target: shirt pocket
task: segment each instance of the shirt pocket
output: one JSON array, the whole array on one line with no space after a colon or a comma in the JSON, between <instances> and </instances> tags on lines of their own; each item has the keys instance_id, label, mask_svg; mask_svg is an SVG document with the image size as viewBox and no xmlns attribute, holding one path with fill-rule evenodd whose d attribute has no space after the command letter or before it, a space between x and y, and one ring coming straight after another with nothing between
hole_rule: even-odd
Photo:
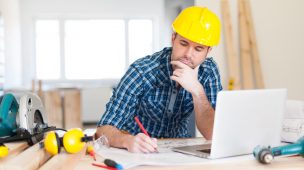
<instances>
[{"instance_id":1,"label":"shirt pocket","mask_svg":"<svg viewBox=\"0 0 304 170\"><path fill-rule=\"evenodd\" d=\"M158 100L150 98L147 98L141 102L141 108L145 117L147 117L152 121L161 121L163 118L165 109L165 105L164 107L165 102L163 101Z\"/></svg>"}]
</instances>

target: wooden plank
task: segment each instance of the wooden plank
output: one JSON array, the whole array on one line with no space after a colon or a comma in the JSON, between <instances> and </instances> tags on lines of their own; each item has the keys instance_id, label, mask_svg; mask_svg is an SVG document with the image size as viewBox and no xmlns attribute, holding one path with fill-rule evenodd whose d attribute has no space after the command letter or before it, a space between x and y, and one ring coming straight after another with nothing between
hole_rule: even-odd
<instances>
[{"instance_id":1,"label":"wooden plank","mask_svg":"<svg viewBox=\"0 0 304 170\"><path fill-rule=\"evenodd\" d=\"M40 97L41 101L44 101L44 96L42 88L42 80L38 80L38 88L37 95Z\"/></svg>"},{"instance_id":2,"label":"wooden plank","mask_svg":"<svg viewBox=\"0 0 304 170\"><path fill-rule=\"evenodd\" d=\"M30 170L37 169L43 164L50 158L50 154L45 151L45 150L40 148L39 143L38 143L31 147L30 147L21 153L17 156L5 162L2 169L17 170Z\"/></svg>"},{"instance_id":3,"label":"wooden plank","mask_svg":"<svg viewBox=\"0 0 304 170\"><path fill-rule=\"evenodd\" d=\"M74 170L79 170L88 169L92 170L97 169L95 170L99 169L99 170L102 168L94 166L93 167L92 163L95 162L99 164L103 164L104 159L106 159L101 156L101 155L96 153L96 161L94 161L94 160L91 156L87 154L84 156L82 156L81 160L77 162L76 166L75 166Z\"/></svg>"},{"instance_id":4,"label":"wooden plank","mask_svg":"<svg viewBox=\"0 0 304 170\"><path fill-rule=\"evenodd\" d=\"M13 143L8 143L4 144L9 148L9 155L7 157L0 159L0 164L1 164L8 161L9 160L15 157L27 148L30 146L26 143L28 142L11 142Z\"/></svg>"},{"instance_id":5,"label":"wooden plank","mask_svg":"<svg viewBox=\"0 0 304 170\"><path fill-rule=\"evenodd\" d=\"M240 66L238 57L236 51L235 42L233 38L232 28L231 15L230 16L229 1L227 0L222 0L221 3L221 8L223 20L223 24L224 30L223 28L224 34L224 38L228 63L229 84L228 87L229 90L237 89L241 89L240 78Z\"/></svg>"},{"instance_id":6,"label":"wooden plank","mask_svg":"<svg viewBox=\"0 0 304 170\"><path fill-rule=\"evenodd\" d=\"M246 89L253 89L254 87L253 74L252 61L250 48L249 39L248 26L245 15L244 3L243 0L238 0L239 18L240 41L241 52L241 54L240 52L242 67L242 74L243 88Z\"/></svg>"},{"instance_id":7,"label":"wooden plank","mask_svg":"<svg viewBox=\"0 0 304 170\"><path fill-rule=\"evenodd\" d=\"M62 105L62 101L60 91L56 90L49 90L51 91L46 91L44 94L44 101L45 109L47 114L48 122L49 126L55 126L59 128L63 128L63 119L62 114L63 116Z\"/></svg>"},{"instance_id":8,"label":"wooden plank","mask_svg":"<svg viewBox=\"0 0 304 170\"><path fill-rule=\"evenodd\" d=\"M75 128L82 128L82 124L81 105L81 93L79 89L67 89L69 90L64 90L64 113L65 119L64 117L65 123L65 127L66 129Z\"/></svg>"},{"instance_id":9,"label":"wooden plank","mask_svg":"<svg viewBox=\"0 0 304 170\"><path fill-rule=\"evenodd\" d=\"M36 93L36 85L35 87L36 84L35 79L32 79L31 86L31 91L32 93Z\"/></svg>"},{"instance_id":10,"label":"wooden plank","mask_svg":"<svg viewBox=\"0 0 304 170\"><path fill-rule=\"evenodd\" d=\"M249 33L250 47L252 54L253 60L253 64L255 79L257 88L264 88L264 82L261 67L258 50L257 46L255 33L253 21L253 17L252 19L250 4L248 0L244 0L244 3L245 15L248 26Z\"/></svg>"},{"instance_id":11,"label":"wooden plank","mask_svg":"<svg viewBox=\"0 0 304 170\"><path fill-rule=\"evenodd\" d=\"M81 157L85 155L86 150L86 146L79 152L74 154L70 154L63 151L63 152L59 154L54 156L39 169L41 170L70 170L74 169L76 165L81 159ZM88 167L90 167L89 165Z\"/></svg>"}]
</instances>

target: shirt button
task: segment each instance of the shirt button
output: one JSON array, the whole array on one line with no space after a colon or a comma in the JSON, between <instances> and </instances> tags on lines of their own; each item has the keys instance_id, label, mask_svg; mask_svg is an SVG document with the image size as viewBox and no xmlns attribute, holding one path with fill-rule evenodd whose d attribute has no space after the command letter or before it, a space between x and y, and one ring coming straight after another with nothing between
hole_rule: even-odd
<instances>
[{"instance_id":1,"label":"shirt button","mask_svg":"<svg viewBox=\"0 0 304 170\"><path fill-rule=\"evenodd\" d=\"M173 90L173 94L176 94L178 92L175 90Z\"/></svg>"},{"instance_id":2,"label":"shirt button","mask_svg":"<svg viewBox=\"0 0 304 170\"><path fill-rule=\"evenodd\" d=\"M168 112L171 113L171 110L169 108Z\"/></svg>"}]
</instances>

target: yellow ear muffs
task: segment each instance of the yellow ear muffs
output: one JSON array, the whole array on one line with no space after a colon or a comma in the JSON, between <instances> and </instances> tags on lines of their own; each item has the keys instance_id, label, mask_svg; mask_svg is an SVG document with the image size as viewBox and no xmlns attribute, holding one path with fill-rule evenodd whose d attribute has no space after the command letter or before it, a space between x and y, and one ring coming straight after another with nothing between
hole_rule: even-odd
<instances>
[{"instance_id":1,"label":"yellow ear muffs","mask_svg":"<svg viewBox=\"0 0 304 170\"><path fill-rule=\"evenodd\" d=\"M60 153L61 144L60 139L58 136L58 134L56 132L52 131L53 132L49 132L46 136L44 140L44 147L48 153L49 152L51 155L55 155L59 153Z\"/></svg>"},{"instance_id":2,"label":"yellow ear muffs","mask_svg":"<svg viewBox=\"0 0 304 170\"><path fill-rule=\"evenodd\" d=\"M57 133L52 131L47 134L44 140L44 147L48 153L49 152L51 155L55 155L59 153L60 153L60 149L62 145L68 153L76 153L80 151L85 145L85 142L92 141L93 139L93 137L84 135L84 134L81 129L77 128L75 128L68 131L64 134L63 138L59 138Z\"/></svg>"},{"instance_id":3,"label":"yellow ear muffs","mask_svg":"<svg viewBox=\"0 0 304 170\"><path fill-rule=\"evenodd\" d=\"M8 146L7 148L5 145L0 145L0 158L3 158L7 156L9 152Z\"/></svg>"},{"instance_id":4,"label":"yellow ear muffs","mask_svg":"<svg viewBox=\"0 0 304 170\"><path fill-rule=\"evenodd\" d=\"M85 142L81 139L84 138L84 134L81 129L75 128L73 129L71 129L66 132L63 137L63 145L65 149L68 153L76 153L80 151L85 145Z\"/></svg>"}]
</instances>

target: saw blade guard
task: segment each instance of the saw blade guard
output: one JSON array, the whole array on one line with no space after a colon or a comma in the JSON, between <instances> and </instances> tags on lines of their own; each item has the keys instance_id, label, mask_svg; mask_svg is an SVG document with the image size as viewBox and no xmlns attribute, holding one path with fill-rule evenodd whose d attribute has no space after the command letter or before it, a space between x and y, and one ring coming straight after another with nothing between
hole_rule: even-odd
<instances>
[{"instance_id":1,"label":"saw blade guard","mask_svg":"<svg viewBox=\"0 0 304 170\"><path fill-rule=\"evenodd\" d=\"M29 134L39 133L39 131L47 127L47 118L46 113L41 100L36 94L32 93L27 93L29 94L24 95L20 98L19 111L19 121L21 122L18 122L21 129L22 128L26 129L31 133Z\"/></svg>"}]
</instances>

